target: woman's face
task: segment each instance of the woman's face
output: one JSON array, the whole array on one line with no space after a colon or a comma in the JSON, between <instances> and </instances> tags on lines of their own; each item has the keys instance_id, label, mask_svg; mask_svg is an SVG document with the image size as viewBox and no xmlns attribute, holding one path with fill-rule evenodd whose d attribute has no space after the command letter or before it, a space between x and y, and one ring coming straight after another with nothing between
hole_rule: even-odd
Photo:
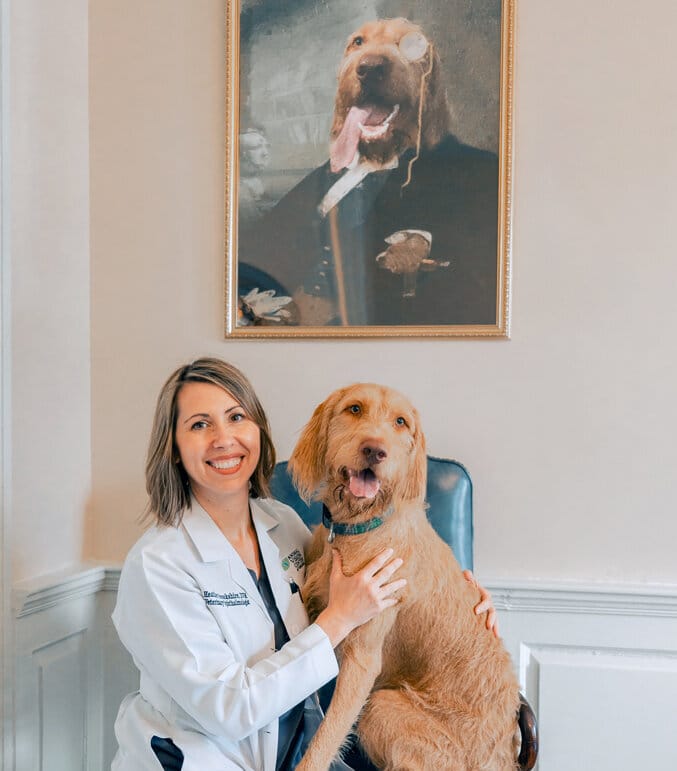
<instances>
[{"instance_id":1,"label":"woman's face","mask_svg":"<svg viewBox=\"0 0 677 771\"><path fill-rule=\"evenodd\" d=\"M237 496L248 497L249 481L257 466L260 456L260 429L231 394L217 385L200 382L187 382L180 390L177 399L177 420L175 428L175 443L181 461L190 481L192 491L199 500L213 503Z\"/></svg>"}]
</instances>

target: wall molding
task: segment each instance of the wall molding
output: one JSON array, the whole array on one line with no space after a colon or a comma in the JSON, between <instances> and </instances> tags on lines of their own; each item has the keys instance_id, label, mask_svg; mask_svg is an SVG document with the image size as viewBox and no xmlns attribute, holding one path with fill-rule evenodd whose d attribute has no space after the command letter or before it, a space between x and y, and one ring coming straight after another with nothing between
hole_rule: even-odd
<instances>
[{"instance_id":1,"label":"wall molding","mask_svg":"<svg viewBox=\"0 0 677 771\"><path fill-rule=\"evenodd\" d=\"M486 589L490 590L496 610L541 613L566 613L604 615L645 616L664 618L677 618L677 585L659 584L623 584L615 583L556 581L543 582L531 579L511 580L494 578L485 580ZM95 594L100 591L117 591L121 569L119 564L84 563L59 572L17 583L13 588L13 608L17 618L39 612L72 599Z\"/></svg>"},{"instance_id":2,"label":"wall molding","mask_svg":"<svg viewBox=\"0 0 677 771\"><path fill-rule=\"evenodd\" d=\"M47 610L70 600L94 595L101 591L117 591L121 566L110 566L84 563L85 564L17 583L13 586L13 610L16 618L21 618Z\"/></svg>"},{"instance_id":3,"label":"wall molding","mask_svg":"<svg viewBox=\"0 0 677 771\"><path fill-rule=\"evenodd\" d=\"M531 580L512 581L495 579L486 581L486 586L492 595L497 610L545 613L564 613L631 616L644 616L666 618L677 618L677 586L660 584L604 584L597 582L543 582Z\"/></svg>"}]
</instances>

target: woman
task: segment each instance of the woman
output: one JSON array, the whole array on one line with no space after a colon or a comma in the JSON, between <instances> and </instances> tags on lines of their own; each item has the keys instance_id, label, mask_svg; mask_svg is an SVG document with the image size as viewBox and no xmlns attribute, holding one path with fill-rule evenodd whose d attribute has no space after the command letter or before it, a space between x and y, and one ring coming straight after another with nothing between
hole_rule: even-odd
<instances>
[{"instance_id":1,"label":"woman","mask_svg":"<svg viewBox=\"0 0 677 771\"><path fill-rule=\"evenodd\" d=\"M294 768L322 716L315 691L336 676L338 668L334 649L350 631L396 603L395 593L407 582L393 578L402 561L385 550L354 576L345 576L335 554L327 608L310 625L302 603L304 571L303 551L310 532L291 508L269 498L269 481L276 461L267 418L248 380L235 368L217 359L202 358L175 371L163 386L157 402L146 467L146 485L149 496L148 513L156 522L130 551L122 571L113 619L120 638L140 670L140 691L123 699L115 725L119 748L112 771L141 771L162 768L166 771L286 771ZM332 769L349 768L339 760Z\"/></svg>"},{"instance_id":2,"label":"woman","mask_svg":"<svg viewBox=\"0 0 677 771\"><path fill-rule=\"evenodd\" d=\"M335 648L351 630L397 602L393 594L405 584L404 579L391 580L401 561L385 551L352 578L343 575L338 555L335 559L328 606L310 626L302 604L303 550L310 532L288 506L269 499L268 481L276 463L267 418L247 379L236 369L216 359L201 359L174 372L162 388L157 404L146 469L149 511L157 522L130 551L123 569L113 619L120 637L140 670L140 691L123 700L115 726L120 747L112 766L115 771L165 768L192 771L247 769L255 771L292 768L321 716L315 691L338 674Z\"/></svg>"}]
</instances>

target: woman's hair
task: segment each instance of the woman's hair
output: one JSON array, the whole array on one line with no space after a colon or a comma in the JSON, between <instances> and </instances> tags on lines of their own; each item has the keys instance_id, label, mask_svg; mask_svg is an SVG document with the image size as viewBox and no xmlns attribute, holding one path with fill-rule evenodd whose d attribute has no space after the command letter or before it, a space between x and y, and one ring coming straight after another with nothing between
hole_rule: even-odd
<instances>
[{"instance_id":1,"label":"woman's hair","mask_svg":"<svg viewBox=\"0 0 677 771\"><path fill-rule=\"evenodd\" d=\"M178 410L178 395L185 382L202 382L217 385L230 394L242 407L247 417L255 422L260 431L260 457L250 481L250 496L255 497L270 497L269 483L275 466L275 452L272 442L269 424L263 408L250 383L243 373L233 366L217 358L201 358L177 369L163 385L157 401L146 462L146 488L149 498L145 515L159 523L176 526L180 522L183 510L190 507L190 483L176 448L175 433Z\"/></svg>"}]
</instances>

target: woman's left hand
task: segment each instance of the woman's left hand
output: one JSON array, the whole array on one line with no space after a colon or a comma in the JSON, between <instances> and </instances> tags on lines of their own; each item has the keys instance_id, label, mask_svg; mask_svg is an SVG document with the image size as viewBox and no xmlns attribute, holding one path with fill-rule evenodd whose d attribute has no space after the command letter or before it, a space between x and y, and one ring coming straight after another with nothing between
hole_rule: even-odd
<instances>
[{"instance_id":1,"label":"woman's left hand","mask_svg":"<svg viewBox=\"0 0 677 771\"><path fill-rule=\"evenodd\" d=\"M485 625L487 629L492 631L495 637L499 638L498 625L498 620L496 612L490 592L479 584L470 570L463 570L464 578L478 590L480 594L480 602L475 606L474 610L476 615L480 615L486 613Z\"/></svg>"}]
</instances>

